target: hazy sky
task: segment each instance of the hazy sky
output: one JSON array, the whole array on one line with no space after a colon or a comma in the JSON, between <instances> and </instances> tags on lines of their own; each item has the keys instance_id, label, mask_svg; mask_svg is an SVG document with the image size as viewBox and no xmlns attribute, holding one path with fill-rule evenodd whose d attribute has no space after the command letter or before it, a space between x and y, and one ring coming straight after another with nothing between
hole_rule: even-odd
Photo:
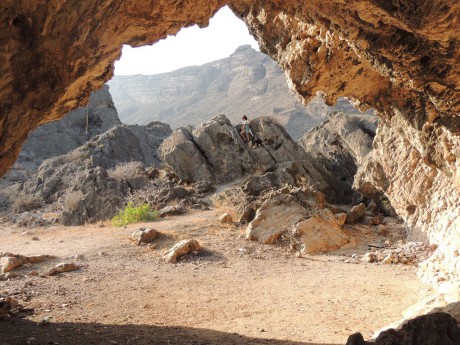
<instances>
[{"instance_id":1,"label":"hazy sky","mask_svg":"<svg viewBox=\"0 0 460 345\"><path fill-rule=\"evenodd\" d=\"M201 29L196 26L184 28L175 36L171 36L150 46L135 48L124 45L121 59L115 63L115 75L144 74L154 74L172 71L182 67L202 64L227 57L240 45L249 44L258 51L258 44L249 33L244 23L232 13L230 9L224 7L215 14L208 27Z\"/></svg>"}]
</instances>

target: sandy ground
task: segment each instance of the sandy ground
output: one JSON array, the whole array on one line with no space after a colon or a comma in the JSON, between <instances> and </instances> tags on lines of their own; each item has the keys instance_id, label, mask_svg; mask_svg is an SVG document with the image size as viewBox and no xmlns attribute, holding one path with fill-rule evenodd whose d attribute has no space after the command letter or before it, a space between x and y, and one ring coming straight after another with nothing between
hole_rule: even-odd
<instances>
[{"instance_id":1,"label":"sandy ground","mask_svg":"<svg viewBox=\"0 0 460 345\"><path fill-rule=\"evenodd\" d=\"M194 211L182 216L175 216L147 224L136 224L123 228L112 228L109 223L78 227L55 226L35 229L0 227L0 252L10 252L25 255L51 254L57 256L55 260L16 269L18 273L27 274L34 270L42 275L59 261L73 262L81 266L80 270L50 277L30 276L0 282L0 293L13 294L23 306L34 308L34 313L24 318L14 318L0 323L0 344L309 344L345 344L348 336L358 331L369 339L375 331L400 318L405 309L430 293L420 285L414 266L374 264L358 262L350 257L352 253L363 253L366 241L374 240L368 231L351 228L358 239L358 247L328 254L298 258L290 252L287 245L262 245L244 240L243 231L234 225L221 225L217 218L225 210L215 209L208 211ZM188 256L175 265L162 262L161 255L177 241L185 238L195 238L205 247L203 252ZM153 247L140 246L129 240L130 233L142 226L153 227L163 233Z\"/></svg>"}]
</instances>

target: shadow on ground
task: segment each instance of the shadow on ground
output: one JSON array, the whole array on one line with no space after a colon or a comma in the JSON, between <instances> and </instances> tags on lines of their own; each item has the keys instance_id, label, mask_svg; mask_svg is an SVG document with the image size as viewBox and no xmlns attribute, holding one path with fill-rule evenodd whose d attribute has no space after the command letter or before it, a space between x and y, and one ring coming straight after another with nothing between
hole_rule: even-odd
<instances>
[{"instance_id":1,"label":"shadow on ground","mask_svg":"<svg viewBox=\"0 0 460 345\"><path fill-rule=\"evenodd\" d=\"M141 325L107 325L92 323L60 323L38 324L34 322L22 319L16 318L0 322L0 344L5 345L23 345L27 344L38 345L49 345L53 344L66 345L85 345L96 344L100 345L127 344L154 345L158 344L171 345L209 345L213 344L226 345L232 344L236 345L253 344L278 345L337 345L339 344L297 342L272 339L264 339L252 338L233 333L228 333L205 329L181 327Z\"/></svg>"}]
</instances>

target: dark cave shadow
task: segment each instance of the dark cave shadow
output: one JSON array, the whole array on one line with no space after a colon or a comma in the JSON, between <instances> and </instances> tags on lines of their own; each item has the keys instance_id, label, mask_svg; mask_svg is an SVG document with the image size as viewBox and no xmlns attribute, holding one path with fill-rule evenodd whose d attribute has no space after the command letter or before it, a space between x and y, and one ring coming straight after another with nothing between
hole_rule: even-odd
<instances>
[{"instance_id":1,"label":"dark cave shadow","mask_svg":"<svg viewBox=\"0 0 460 345\"><path fill-rule=\"evenodd\" d=\"M338 345L340 344L301 342L263 338L255 338L243 336L236 333L229 333L200 328L146 325L107 325L95 323L51 323L42 325L31 321L18 318L14 318L6 321L0 321L0 345L23 345L27 344L40 345L49 345L53 344L66 345L88 345L92 344L103 345L123 344L155 345L159 344L172 345L212 345L216 344L229 345L259 344L272 345Z\"/></svg>"}]
</instances>

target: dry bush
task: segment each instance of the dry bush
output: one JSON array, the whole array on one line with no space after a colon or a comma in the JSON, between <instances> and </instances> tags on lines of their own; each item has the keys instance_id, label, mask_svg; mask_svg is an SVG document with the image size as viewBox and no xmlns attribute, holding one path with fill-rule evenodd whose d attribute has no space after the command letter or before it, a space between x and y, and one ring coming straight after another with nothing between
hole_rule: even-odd
<instances>
[{"instance_id":1,"label":"dry bush","mask_svg":"<svg viewBox=\"0 0 460 345\"><path fill-rule=\"evenodd\" d=\"M135 176L144 175L145 168L143 163L136 161L126 163L117 165L114 169L108 170L108 174L110 177L120 181L126 180Z\"/></svg>"},{"instance_id":2,"label":"dry bush","mask_svg":"<svg viewBox=\"0 0 460 345\"><path fill-rule=\"evenodd\" d=\"M64 198L63 205L63 209L66 210L74 210L80 201L83 200L83 193L80 191L70 191L68 192L67 192Z\"/></svg>"},{"instance_id":3,"label":"dry bush","mask_svg":"<svg viewBox=\"0 0 460 345\"><path fill-rule=\"evenodd\" d=\"M44 205L44 201L43 198L37 195L28 194L21 192L14 199L12 207L14 213L20 213L40 208Z\"/></svg>"}]
</instances>

